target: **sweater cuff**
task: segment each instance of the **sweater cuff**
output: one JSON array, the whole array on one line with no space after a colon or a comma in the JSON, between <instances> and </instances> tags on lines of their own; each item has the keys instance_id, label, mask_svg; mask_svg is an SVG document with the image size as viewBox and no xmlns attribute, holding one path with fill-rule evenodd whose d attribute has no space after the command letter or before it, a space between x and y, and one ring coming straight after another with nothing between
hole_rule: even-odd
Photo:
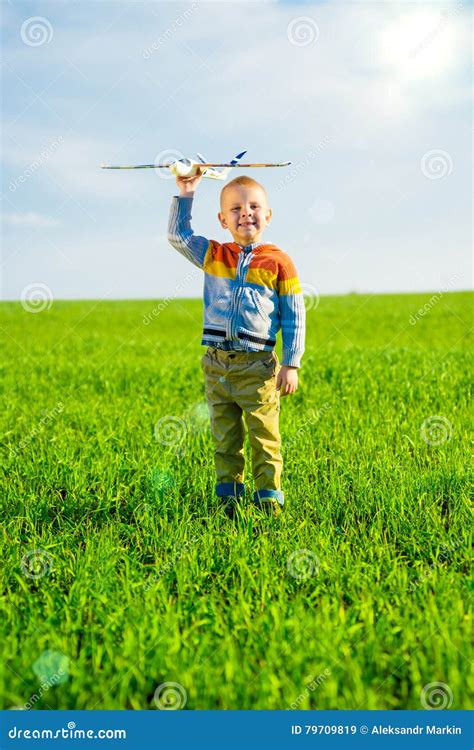
<instances>
[{"instance_id":1,"label":"sweater cuff","mask_svg":"<svg viewBox=\"0 0 474 750\"><path fill-rule=\"evenodd\" d=\"M298 351L294 350L283 350L282 357L282 366L289 366L299 368L300 366L301 359L303 352Z\"/></svg>"},{"instance_id":2,"label":"sweater cuff","mask_svg":"<svg viewBox=\"0 0 474 750\"><path fill-rule=\"evenodd\" d=\"M190 205L193 201L194 197L194 195L190 196L185 196L175 195L174 197L173 195L173 200L176 200L183 203L189 202Z\"/></svg>"}]
</instances>

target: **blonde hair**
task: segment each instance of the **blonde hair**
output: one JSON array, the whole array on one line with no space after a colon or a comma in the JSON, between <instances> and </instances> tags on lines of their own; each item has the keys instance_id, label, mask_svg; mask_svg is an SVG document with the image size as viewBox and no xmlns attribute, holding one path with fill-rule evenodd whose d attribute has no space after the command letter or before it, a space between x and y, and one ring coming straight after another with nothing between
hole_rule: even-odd
<instances>
[{"instance_id":1,"label":"blonde hair","mask_svg":"<svg viewBox=\"0 0 474 750\"><path fill-rule=\"evenodd\" d=\"M222 189L220 195L220 204L222 209L223 198L225 191L232 187L238 186L249 187L256 187L261 189L265 195L266 198L268 199L267 193L265 188L258 182L252 178L246 175L242 175L235 178L226 184Z\"/></svg>"}]
</instances>

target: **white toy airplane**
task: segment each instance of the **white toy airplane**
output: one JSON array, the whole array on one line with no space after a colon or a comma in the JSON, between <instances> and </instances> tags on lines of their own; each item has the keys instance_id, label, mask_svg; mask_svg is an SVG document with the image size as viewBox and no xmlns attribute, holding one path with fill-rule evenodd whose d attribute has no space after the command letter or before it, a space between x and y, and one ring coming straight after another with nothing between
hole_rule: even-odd
<instances>
[{"instance_id":1,"label":"white toy airplane","mask_svg":"<svg viewBox=\"0 0 474 750\"><path fill-rule=\"evenodd\" d=\"M278 167L288 166L292 162L268 163L249 163L245 164L239 163L240 159L248 152L244 151L235 156L230 163L208 163L201 154L197 154L199 160L198 162L188 158L179 159L166 164L151 164L131 166L112 166L103 164L99 165L104 169L137 169L152 168L169 169L175 176L186 177L192 176L196 174L198 169L202 170L202 176L211 179L225 180L231 169L236 167L243 168Z\"/></svg>"}]
</instances>

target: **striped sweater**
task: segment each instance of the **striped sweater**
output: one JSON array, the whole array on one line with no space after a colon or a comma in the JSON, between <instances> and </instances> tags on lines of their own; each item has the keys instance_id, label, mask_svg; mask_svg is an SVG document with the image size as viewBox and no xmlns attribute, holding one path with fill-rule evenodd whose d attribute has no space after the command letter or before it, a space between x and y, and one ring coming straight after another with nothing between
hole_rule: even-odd
<instances>
[{"instance_id":1,"label":"striped sweater","mask_svg":"<svg viewBox=\"0 0 474 750\"><path fill-rule=\"evenodd\" d=\"M273 244L256 243L243 247L233 242L223 244L195 235L191 227L191 215L192 197L180 197L174 196L171 207L168 238L172 246L186 258L204 271L204 323L202 344L225 349L252 351L272 351L276 343L277 332L281 329L283 346L282 365L298 367L304 350L305 326L305 309L303 296L295 267L290 257Z\"/></svg>"}]
</instances>

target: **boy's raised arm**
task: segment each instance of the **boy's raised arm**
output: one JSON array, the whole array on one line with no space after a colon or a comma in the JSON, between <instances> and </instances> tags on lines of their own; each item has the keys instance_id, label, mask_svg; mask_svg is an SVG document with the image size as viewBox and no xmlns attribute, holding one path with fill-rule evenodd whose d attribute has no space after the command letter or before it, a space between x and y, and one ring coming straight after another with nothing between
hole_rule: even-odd
<instances>
[{"instance_id":1,"label":"boy's raised arm","mask_svg":"<svg viewBox=\"0 0 474 750\"><path fill-rule=\"evenodd\" d=\"M203 268L205 256L209 246L209 240L201 236L194 235L191 225L191 209L195 191L202 178L200 174L189 178L178 177L176 181L179 191L179 196L173 196L170 212L168 231L168 240L175 249L199 268Z\"/></svg>"}]
</instances>

